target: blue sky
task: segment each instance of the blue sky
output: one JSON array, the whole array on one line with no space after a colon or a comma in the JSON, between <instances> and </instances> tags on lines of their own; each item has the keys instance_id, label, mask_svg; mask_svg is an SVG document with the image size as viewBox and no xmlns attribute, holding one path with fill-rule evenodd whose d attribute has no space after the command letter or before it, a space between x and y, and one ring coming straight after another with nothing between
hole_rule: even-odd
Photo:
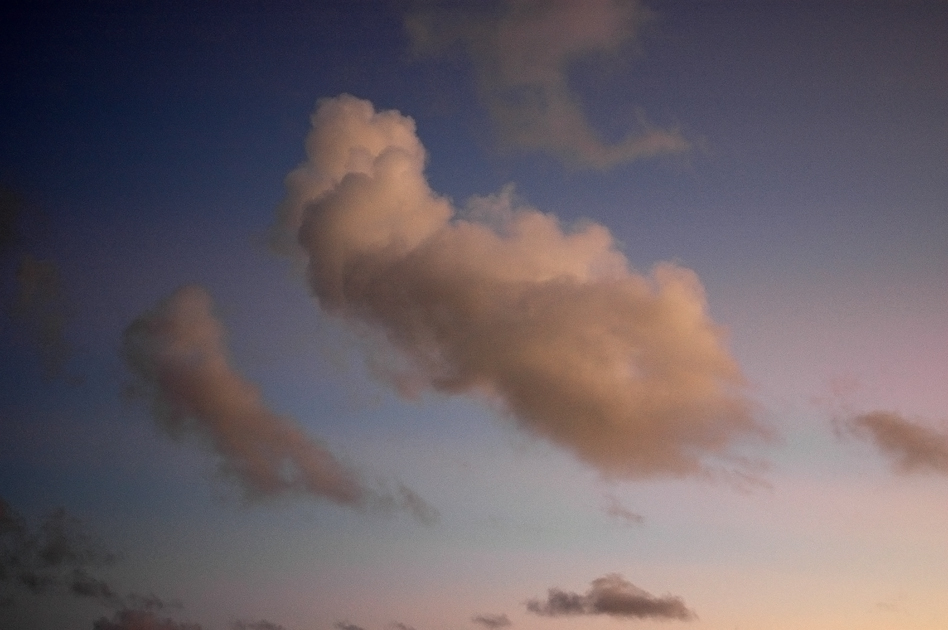
<instances>
[{"instance_id":1,"label":"blue sky","mask_svg":"<svg viewBox=\"0 0 948 630\"><path fill-rule=\"evenodd\" d=\"M7 12L0 41L0 179L4 237L0 245L0 430L0 626L12 628L183 628L385 629L611 627L776 628L944 628L948 422L948 5L941 1L841 3L566 2L192 3L25 3ZM56 530L76 554L54 562L40 552ZM341 496L328 471L340 471L359 491ZM276 229L293 245L281 253L268 246ZM556 592L573 595L573 608L557 608ZM292 205L299 222L279 218Z\"/></svg>"}]
</instances>

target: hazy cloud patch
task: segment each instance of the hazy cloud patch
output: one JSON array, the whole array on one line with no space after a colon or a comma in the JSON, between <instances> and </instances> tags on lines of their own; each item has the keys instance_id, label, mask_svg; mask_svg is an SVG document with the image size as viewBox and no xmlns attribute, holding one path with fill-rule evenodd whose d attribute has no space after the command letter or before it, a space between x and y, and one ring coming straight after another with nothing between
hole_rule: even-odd
<instances>
[{"instance_id":1,"label":"hazy cloud patch","mask_svg":"<svg viewBox=\"0 0 948 630\"><path fill-rule=\"evenodd\" d=\"M474 199L461 211L430 189L424 175L425 150L417 138L412 120L393 111L376 112L369 102L346 95L320 102L306 144L308 160L286 177L287 191L274 232L274 243L291 244L296 256L305 260L310 286L324 312L344 319L369 339L372 365L404 396L416 396L427 390L482 397L511 415L522 428L566 448L606 475L626 478L707 473L706 458L717 457L733 462L731 448L738 439L766 437L769 432L756 421L740 369L725 347L725 332L710 319L703 288L694 271L669 263L659 263L648 275L632 271L606 227L590 222L564 228L556 218L519 202L510 187L496 195Z\"/></svg>"},{"instance_id":2,"label":"hazy cloud patch","mask_svg":"<svg viewBox=\"0 0 948 630\"><path fill-rule=\"evenodd\" d=\"M932 427L917 421L910 420L895 412L875 411L854 416L844 422L844 427L855 436L873 443L883 455L889 459L895 471L903 474L918 473L933 473L948 474L948 426Z\"/></svg>"},{"instance_id":3,"label":"hazy cloud patch","mask_svg":"<svg viewBox=\"0 0 948 630\"><path fill-rule=\"evenodd\" d=\"M410 14L405 23L415 51L420 54L437 54L457 42L463 43L474 64L479 95L496 125L497 136L506 147L550 152L575 165L591 168L608 168L620 163L661 154L687 151L689 144L679 132L654 127L640 114L632 132L617 143L606 143L589 123L578 98L570 89L568 71L572 62L596 54L615 55L635 42L643 24L651 19L652 13L638 0L509 0L493 11L483 6L480 10L437 6Z\"/></svg>"},{"instance_id":4,"label":"hazy cloud patch","mask_svg":"<svg viewBox=\"0 0 948 630\"><path fill-rule=\"evenodd\" d=\"M628 582L620 574L609 574L592 581L590 589L584 594L569 592L556 588L549 589L546 600L532 599L526 603L527 609L535 614L552 617L586 615L603 615L627 618L691 621L697 618L693 611L688 608L680 597L669 595L656 597Z\"/></svg>"},{"instance_id":5,"label":"hazy cloud patch","mask_svg":"<svg viewBox=\"0 0 948 630\"><path fill-rule=\"evenodd\" d=\"M50 258L38 258L24 245L23 224L25 216L36 211L27 212L28 207L22 197L14 190L0 184L0 263L7 252L14 253L18 261L15 268L12 300L8 312L29 344L37 349L45 378L54 378L62 375L64 366L74 351L65 336L66 325L73 315L73 309L64 289L61 273L57 262Z\"/></svg>"}]
</instances>

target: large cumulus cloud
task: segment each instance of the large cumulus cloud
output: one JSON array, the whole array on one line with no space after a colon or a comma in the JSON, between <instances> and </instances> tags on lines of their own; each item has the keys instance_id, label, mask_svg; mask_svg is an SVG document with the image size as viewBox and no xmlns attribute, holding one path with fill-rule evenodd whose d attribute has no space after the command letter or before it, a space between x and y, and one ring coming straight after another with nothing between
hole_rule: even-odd
<instances>
[{"instance_id":1,"label":"large cumulus cloud","mask_svg":"<svg viewBox=\"0 0 948 630\"><path fill-rule=\"evenodd\" d=\"M688 475L705 471L708 456L727 456L736 438L767 433L754 419L740 370L725 348L723 331L709 318L703 287L693 271L670 263L660 263L648 274L633 272L604 226L589 222L564 229L555 217L517 203L510 189L471 202L463 212L430 189L423 173L426 157L412 120L393 111L376 112L369 102L346 95L322 101L313 116L313 127L306 141L307 161L289 175L274 241L281 248L294 250L307 264L309 284L324 311L380 336L377 357L389 357L385 373L407 395L429 390L479 395L499 405L524 429L560 445L608 476Z\"/></svg>"}]
</instances>

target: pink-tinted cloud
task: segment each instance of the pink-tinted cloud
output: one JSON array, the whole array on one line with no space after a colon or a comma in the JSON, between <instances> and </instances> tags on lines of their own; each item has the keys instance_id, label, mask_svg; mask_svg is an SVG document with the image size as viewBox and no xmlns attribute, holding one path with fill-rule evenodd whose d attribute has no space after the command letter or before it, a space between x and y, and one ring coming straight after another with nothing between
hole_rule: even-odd
<instances>
[{"instance_id":1,"label":"pink-tinted cloud","mask_svg":"<svg viewBox=\"0 0 948 630\"><path fill-rule=\"evenodd\" d=\"M891 462L896 471L902 473L930 472L948 474L948 427L934 428L905 418L895 412L876 411L855 416L847 420L846 425L852 433L861 438L870 440Z\"/></svg>"},{"instance_id":2,"label":"pink-tinted cloud","mask_svg":"<svg viewBox=\"0 0 948 630\"><path fill-rule=\"evenodd\" d=\"M569 88L568 69L571 62L592 54L615 54L635 41L641 27L652 15L638 0L510 0L497 12L474 12L458 9L431 9L410 15L405 23L418 53L435 53L457 40L464 42L476 68L479 94L497 125L497 135L505 146L531 150L549 151L576 165L594 168L606 168L638 158L685 151L690 146L679 132L659 129L649 125L640 115L636 130L617 143L606 143L590 125L577 98Z\"/></svg>"},{"instance_id":3,"label":"pink-tinted cloud","mask_svg":"<svg viewBox=\"0 0 948 630\"><path fill-rule=\"evenodd\" d=\"M211 298L202 287L186 286L177 290L131 324L124 334L123 353L128 366L146 388L152 399L154 416L162 428L174 437L197 433L219 457L219 471L240 484L249 499L291 493L299 493L328 499L343 505L406 509L425 523L436 519L436 512L411 490L401 485L396 495L372 491L365 487L355 472L342 465L325 446L308 435L292 421L271 411L264 403L257 388L234 371L228 362L224 327L214 315Z\"/></svg>"},{"instance_id":4,"label":"pink-tinted cloud","mask_svg":"<svg viewBox=\"0 0 948 630\"><path fill-rule=\"evenodd\" d=\"M767 434L753 416L738 366L724 347L724 333L708 316L703 288L694 272L671 263L659 263L648 276L632 271L606 228L591 222L564 229L555 217L517 203L509 187L497 195L473 200L462 213L430 189L424 176L425 151L416 136L413 121L393 111L375 112L371 103L346 95L320 102L306 144L308 160L288 176L276 241L297 242L296 253L306 260L310 285L324 312L343 318L378 341L373 362L407 396L427 390L480 395L510 414L522 428L566 448L608 476L692 475L706 471L707 457L726 457L738 438Z\"/></svg>"},{"instance_id":5,"label":"pink-tinted cloud","mask_svg":"<svg viewBox=\"0 0 948 630\"><path fill-rule=\"evenodd\" d=\"M584 594L564 591L557 588L550 588L545 601L536 599L529 600L526 605L529 611L539 615L550 616L602 615L633 618L690 621L696 619L694 612L688 608L680 597L669 595L656 597L630 583L618 574L609 574L592 581L590 589Z\"/></svg>"}]
</instances>

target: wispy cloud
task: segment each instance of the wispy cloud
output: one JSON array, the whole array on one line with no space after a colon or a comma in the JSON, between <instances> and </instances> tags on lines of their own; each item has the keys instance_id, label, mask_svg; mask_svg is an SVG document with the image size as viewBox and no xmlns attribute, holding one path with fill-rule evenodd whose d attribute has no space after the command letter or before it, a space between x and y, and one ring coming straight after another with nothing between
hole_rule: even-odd
<instances>
[{"instance_id":1,"label":"wispy cloud","mask_svg":"<svg viewBox=\"0 0 948 630\"><path fill-rule=\"evenodd\" d=\"M642 524L644 520L643 516L630 510L620 503L616 497L611 495L606 495L606 503L602 510L609 516L620 521L629 526Z\"/></svg>"},{"instance_id":2,"label":"wispy cloud","mask_svg":"<svg viewBox=\"0 0 948 630\"><path fill-rule=\"evenodd\" d=\"M485 614L472 617L471 621L483 626L489 630L496 630L513 625L507 614Z\"/></svg>"},{"instance_id":3,"label":"wispy cloud","mask_svg":"<svg viewBox=\"0 0 948 630\"><path fill-rule=\"evenodd\" d=\"M564 591L557 588L549 589L546 600L531 599L526 603L527 609L535 614L547 616L606 615L610 616L649 619L691 621L697 618L693 611L688 608L680 597L669 595L656 597L628 582L620 574L609 574L592 581L590 589L584 594Z\"/></svg>"},{"instance_id":4,"label":"wispy cloud","mask_svg":"<svg viewBox=\"0 0 948 630\"><path fill-rule=\"evenodd\" d=\"M309 283L323 310L376 337L374 364L404 395L413 396L428 388L447 393L473 393L498 404L513 416L521 427L568 449L606 475L625 477L705 473L705 458L727 455L736 439L768 433L755 419L739 368L724 346L724 333L708 316L703 287L692 271L670 263L659 263L648 276L632 271L606 227L590 222L564 229L555 217L518 203L509 187L497 195L473 200L463 213L430 189L424 175L425 151L415 134L413 121L393 111L375 112L370 102L346 95L320 102L306 143L308 160L290 175L277 231L307 260Z\"/></svg>"},{"instance_id":5,"label":"wispy cloud","mask_svg":"<svg viewBox=\"0 0 948 630\"><path fill-rule=\"evenodd\" d=\"M0 498L0 595L0 605L14 605L21 594L44 595L67 595L93 601L101 605L117 609L159 610L171 604L152 595L145 596L133 593L121 596L110 584L92 573L111 565L119 558L87 530L81 521L60 508L43 517L38 523L31 523L10 506L4 499Z\"/></svg>"},{"instance_id":6,"label":"wispy cloud","mask_svg":"<svg viewBox=\"0 0 948 630\"><path fill-rule=\"evenodd\" d=\"M855 436L871 441L891 462L896 471L905 474L927 472L948 474L948 427L935 428L918 422L907 419L898 413L885 411L876 411L850 417L844 424Z\"/></svg>"},{"instance_id":7,"label":"wispy cloud","mask_svg":"<svg viewBox=\"0 0 948 630\"><path fill-rule=\"evenodd\" d=\"M126 362L152 400L152 409L158 424L174 438L197 433L219 455L219 472L239 483L248 499L296 493L325 498L343 505L406 509L425 523L436 519L436 512L411 490L401 485L395 495L374 492L363 484L357 473L341 464L325 446L309 436L292 421L273 412L265 405L257 388L234 371L229 362L224 327L213 313L212 299L202 287L192 285L180 288L134 321L125 331L122 350Z\"/></svg>"},{"instance_id":8,"label":"wispy cloud","mask_svg":"<svg viewBox=\"0 0 948 630\"><path fill-rule=\"evenodd\" d=\"M548 151L576 165L594 168L606 168L635 159L688 150L689 144L678 131L660 129L650 125L641 114L632 132L616 143L606 143L589 123L576 96L570 90L568 72L570 63L592 54L617 54L635 41L643 24L650 19L652 13L637 0L508 0L496 11L437 8L416 12L406 17L406 26L416 51L422 54L435 54L457 41L463 42L475 65L479 94L497 126L497 136L506 147Z\"/></svg>"}]
</instances>

